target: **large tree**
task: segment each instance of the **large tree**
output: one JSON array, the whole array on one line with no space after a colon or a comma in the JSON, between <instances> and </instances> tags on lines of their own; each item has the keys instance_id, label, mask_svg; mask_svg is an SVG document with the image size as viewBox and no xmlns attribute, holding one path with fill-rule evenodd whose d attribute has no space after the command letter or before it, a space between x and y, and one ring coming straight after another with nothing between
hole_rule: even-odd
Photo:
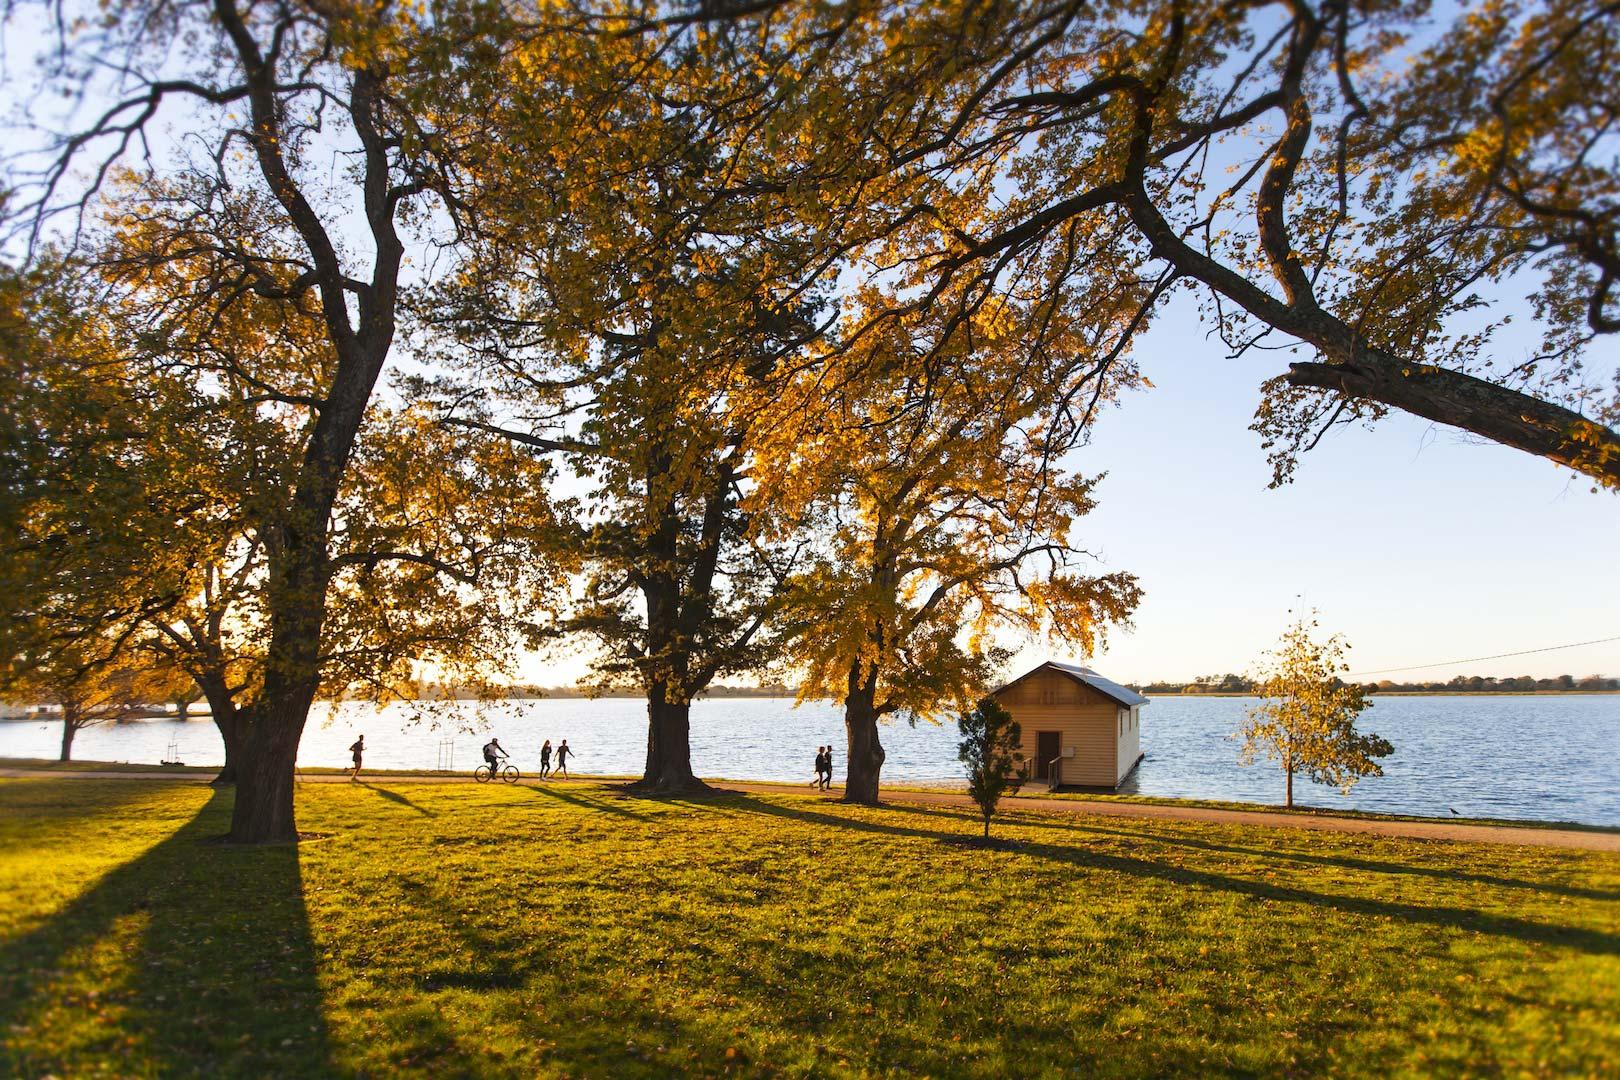
<instances>
[{"instance_id":1,"label":"large tree","mask_svg":"<svg viewBox=\"0 0 1620 1080\"><path fill-rule=\"evenodd\" d=\"M127 655L116 640L80 641L72 645L53 648L49 653L6 674L7 694L37 704L54 704L60 709L62 728L59 761L69 762L77 734L86 728L144 715L167 695L174 685L175 671L141 665L138 660Z\"/></svg>"},{"instance_id":2,"label":"large tree","mask_svg":"<svg viewBox=\"0 0 1620 1080\"><path fill-rule=\"evenodd\" d=\"M455 199L465 212L472 258L459 288L440 293L433 311L450 336L443 362L459 367L461 377L440 382L447 426L499 434L556 462L567 523L550 534L556 557L583 570L576 599L540 630L546 638L590 636L600 648L595 686L633 686L648 702L648 742L642 788L658 793L700 789L690 758L690 702L718 677L757 669L770 655L762 634L784 585L797 541L770 523L796 509L764 505L753 495L752 454L773 425L775 396L816 334L816 286L831 264L791 228L779 195L750 187L760 148L726 111L726 80L744 69L721 50L668 50L635 35L558 33L518 37L498 77L472 88L462 81L447 91L448 108L473 109L498 136L463 151ZM520 185L490 184L492 176L522 176Z\"/></svg>"},{"instance_id":3,"label":"large tree","mask_svg":"<svg viewBox=\"0 0 1620 1080\"><path fill-rule=\"evenodd\" d=\"M158 368L187 371L209 408L240 411L288 452L243 489L263 569L256 579L260 646L239 713L239 781L230 836L239 843L293 840L293 764L302 730L316 694L346 685L379 686L407 675L413 650L458 652L457 633L482 625L465 608L463 588L490 541L472 519L451 516L400 545L354 510L387 499L382 517L415 523L417 474L383 491L356 483L355 471L369 459L386 472L386 461L368 451L368 437L396 425L371 413L372 398L399 331L409 240L441 228L437 150L459 134L434 128L412 94L425 69L463 60L451 55L464 30L459 7L430 13L414 6L186 0L124 4L106 9L95 22L64 28L43 80L48 92L84 93L88 125L61 128L35 171L17 171L18 211L40 235L68 211L84 250L109 271L110 303L139 312L147 327L137 340L120 342ZM262 337L287 345L263 358L210 355L210 337L220 322L257 326ZM384 627L397 646L402 623L417 644L378 652L355 633ZM448 475L487 491L501 483L462 469ZM329 605L334 590L348 587L371 603ZM424 485L429 502L444 493Z\"/></svg>"},{"instance_id":4,"label":"large tree","mask_svg":"<svg viewBox=\"0 0 1620 1080\"><path fill-rule=\"evenodd\" d=\"M64 665L59 655L94 654L96 668L157 666L200 688L226 749L220 781L235 781L242 766L245 717L262 693L268 654L269 536L286 517L286 493L307 437L307 414L265 396L292 397L321 370L319 336L272 304L245 301L211 313L200 330L153 314L188 291L180 269L207 270L194 263L145 257L138 238L124 235L98 267L65 267L53 284L36 273L17 336L29 344L6 355L6 420L27 436L9 471L8 526L0 551L18 574L3 598L5 679L25 685ZM523 535L537 518L535 463L502 441L441 428L419 411L374 405L334 507L327 589L335 610L324 631L320 662L321 694L380 698L414 694L418 662L435 662L442 676L470 682L502 658L510 604L469 591L470 586L508 587L534 567L517 551Z\"/></svg>"},{"instance_id":5,"label":"large tree","mask_svg":"<svg viewBox=\"0 0 1620 1080\"><path fill-rule=\"evenodd\" d=\"M781 616L788 627L786 659L800 674L800 698L827 697L843 701L848 744L846 801L876 803L884 757L878 721L895 715L921 721L972 708L1003 659L1005 634L1052 635L1090 652L1108 623L1125 620L1140 597L1134 578L1125 573L1086 574L1077 524L1093 507L1093 480L1069 472L1063 460L1087 439L1096 411L1133 380L1131 365L1108 355L1152 289L1126 274L1079 303L1074 297L1040 297L1020 303L991 300L965 312L950 304L888 320L798 379L775 442L756 470L767 493L776 500L819 504L820 559L796 577ZM859 326L894 298L876 295L851 320Z\"/></svg>"}]
</instances>

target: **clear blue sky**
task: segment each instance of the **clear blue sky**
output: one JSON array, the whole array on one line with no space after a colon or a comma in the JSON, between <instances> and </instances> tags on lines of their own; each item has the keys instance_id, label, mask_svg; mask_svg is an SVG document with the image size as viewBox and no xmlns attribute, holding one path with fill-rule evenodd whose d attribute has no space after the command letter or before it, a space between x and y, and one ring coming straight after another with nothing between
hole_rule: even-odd
<instances>
[{"instance_id":1,"label":"clear blue sky","mask_svg":"<svg viewBox=\"0 0 1620 1080\"><path fill-rule=\"evenodd\" d=\"M1620 498L1536 458L1503 447L1467 441L1457 433L1401 414L1369 430L1342 427L1304 458L1293 485L1269 491L1269 470L1257 435L1248 430L1262 381L1287 366L1284 353L1229 360L1219 342L1207 340L1192 305L1182 300L1140 341L1137 358L1155 388L1134 394L1104 418L1091 447L1071 459L1078 468L1109 473L1099 490L1100 508L1082 525L1082 536L1112 567L1137 573L1146 593L1132 632L1115 633L1093 662L1116 680L1186 677L1246 669L1280 634L1292 605L1319 607L1324 627L1347 634L1356 671L1472 657L1620 635ZM1580 649L1391 675L1395 678L1447 678L1457 674L1620 674L1620 642ZM1020 659L1039 660L1047 650L1035 646Z\"/></svg>"}]
</instances>

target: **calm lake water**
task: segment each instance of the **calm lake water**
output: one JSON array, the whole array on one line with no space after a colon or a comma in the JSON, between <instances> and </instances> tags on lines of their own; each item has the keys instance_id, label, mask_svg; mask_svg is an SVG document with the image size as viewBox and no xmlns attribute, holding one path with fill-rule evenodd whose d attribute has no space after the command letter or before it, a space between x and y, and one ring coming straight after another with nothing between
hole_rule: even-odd
<instances>
[{"instance_id":1,"label":"calm lake water","mask_svg":"<svg viewBox=\"0 0 1620 1080\"><path fill-rule=\"evenodd\" d=\"M1377 698L1360 725L1391 740L1396 752L1384 761L1385 777L1363 780L1347 798L1332 789L1297 781L1296 800L1313 805L1405 813L1555 820L1620 827L1620 695ZM346 766L347 748L362 731L368 743L366 765L378 768L436 768L442 751L453 752L455 769L470 770L478 762L485 729L497 734L520 769L534 770L541 741L569 739L579 773L639 773L645 754L645 711L640 702L627 699L556 699L475 707L452 702L417 707L346 704L317 710L303 736L300 766ZM1146 758L1122 791L1144 795L1280 803L1283 783L1275 765L1239 766L1234 732L1249 700L1232 698L1159 698L1143 709L1142 734ZM808 781L816 745L834 743L842 777L842 715L835 705L794 706L780 699L701 700L692 710L694 768L708 778ZM156 763L175 753L188 765L221 762L223 747L207 717L186 722L149 720L86 729L75 739L74 756L83 759ZM886 725L884 778L892 782L959 780L953 727ZM59 722L0 722L0 756L55 758L59 747Z\"/></svg>"}]
</instances>

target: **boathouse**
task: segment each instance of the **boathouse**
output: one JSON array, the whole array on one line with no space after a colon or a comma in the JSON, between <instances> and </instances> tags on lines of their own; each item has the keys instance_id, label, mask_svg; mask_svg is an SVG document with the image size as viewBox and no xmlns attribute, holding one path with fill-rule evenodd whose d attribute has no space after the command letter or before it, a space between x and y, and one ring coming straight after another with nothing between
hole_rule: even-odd
<instances>
[{"instance_id":1,"label":"boathouse","mask_svg":"<svg viewBox=\"0 0 1620 1080\"><path fill-rule=\"evenodd\" d=\"M1082 666L1048 661L997 689L992 695L1020 725L1026 775L1032 783L1116 789L1140 762L1140 709L1149 699Z\"/></svg>"}]
</instances>

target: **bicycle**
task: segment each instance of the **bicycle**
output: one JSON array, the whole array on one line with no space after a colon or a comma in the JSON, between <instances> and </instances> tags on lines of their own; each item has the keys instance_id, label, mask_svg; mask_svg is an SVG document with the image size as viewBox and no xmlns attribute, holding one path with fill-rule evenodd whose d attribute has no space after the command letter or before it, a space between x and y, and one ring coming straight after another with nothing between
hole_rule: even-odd
<instances>
[{"instance_id":1,"label":"bicycle","mask_svg":"<svg viewBox=\"0 0 1620 1080\"><path fill-rule=\"evenodd\" d=\"M508 764L498 770L492 770L489 764L485 763L476 768L473 775L476 782L482 784L487 783L496 778L510 784L516 784L522 775L516 767Z\"/></svg>"}]
</instances>

